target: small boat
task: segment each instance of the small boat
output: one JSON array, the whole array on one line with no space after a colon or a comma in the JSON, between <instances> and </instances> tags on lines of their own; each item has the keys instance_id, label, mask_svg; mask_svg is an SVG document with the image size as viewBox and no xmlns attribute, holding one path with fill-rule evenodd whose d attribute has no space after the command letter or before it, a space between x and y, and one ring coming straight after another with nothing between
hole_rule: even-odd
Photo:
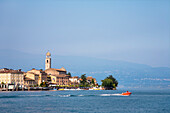
<instances>
[{"instance_id":1,"label":"small boat","mask_svg":"<svg viewBox=\"0 0 170 113\"><path fill-rule=\"evenodd\" d=\"M132 93L128 91L123 93L120 95L129 96L132 94Z\"/></svg>"},{"instance_id":2,"label":"small boat","mask_svg":"<svg viewBox=\"0 0 170 113\"><path fill-rule=\"evenodd\" d=\"M78 88L75 90L83 90L79 88Z\"/></svg>"},{"instance_id":3,"label":"small boat","mask_svg":"<svg viewBox=\"0 0 170 113\"><path fill-rule=\"evenodd\" d=\"M59 89L57 90L63 91L65 89Z\"/></svg>"}]
</instances>

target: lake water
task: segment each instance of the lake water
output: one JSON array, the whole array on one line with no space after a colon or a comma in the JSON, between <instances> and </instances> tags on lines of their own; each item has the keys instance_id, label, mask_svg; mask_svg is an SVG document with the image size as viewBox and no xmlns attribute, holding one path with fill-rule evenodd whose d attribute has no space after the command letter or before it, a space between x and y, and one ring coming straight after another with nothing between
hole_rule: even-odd
<instances>
[{"instance_id":1,"label":"lake water","mask_svg":"<svg viewBox=\"0 0 170 113\"><path fill-rule=\"evenodd\" d=\"M170 91L163 90L159 91L151 91L137 90L131 91L133 95L129 96L119 96L115 94L122 93L122 90L104 90L102 91L52 91L30 92L0 92L0 111L1 113L8 112L41 112L39 113L46 112L50 112L48 113L55 112L59 113L78 112L86 113L88 112L95 113L104 112L109 113L113 112L118 113L170 113Z\"/></svg>"}]
</instances>

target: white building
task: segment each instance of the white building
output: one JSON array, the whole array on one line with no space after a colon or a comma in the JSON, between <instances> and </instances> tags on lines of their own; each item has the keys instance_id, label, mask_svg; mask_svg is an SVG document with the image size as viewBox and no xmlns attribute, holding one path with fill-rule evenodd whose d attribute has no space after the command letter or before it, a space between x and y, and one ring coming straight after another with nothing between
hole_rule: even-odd
<instances>
[{"instance_id":1,"label":"white building","mask_svg":"<svg viewBox=\"0 0 170 113\"><path fill-rule=\"evenodd\" d=\"M69 80L71 83L72 84L80 84L80 81L78 76L72 76L74 77L70 77Z\"/></svg>"},{"instance_id":2,"label":"white building","mask_svg":"<svg viewBox=\"0 0 170 113\"><path fill-rule=\"evenodd\" d=\"M20 85L24 85L24 72L23 72L20 70L15 70L4 68L2 69L0 69L0 84L7 84L5 85L9 84Z\"/></svg>"}]
</instances>

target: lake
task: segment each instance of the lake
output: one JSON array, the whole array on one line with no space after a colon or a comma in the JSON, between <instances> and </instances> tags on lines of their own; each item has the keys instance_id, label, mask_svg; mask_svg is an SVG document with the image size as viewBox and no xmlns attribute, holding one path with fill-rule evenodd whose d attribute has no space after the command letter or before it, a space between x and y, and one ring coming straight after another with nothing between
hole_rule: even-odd
<instances>
[{"instance_id":1,"label":"lake","mask_svg":"<svg viewBox=\"0 0 170 113\"><path fill-rule=\"evenodd\" d=\"M5 112L51 112L63 113L76 112L80 112L85 113L89 112L94 113L94 112L99 113L99 112L103 113L104 112L109 113L113 112L118 113L169 113L170 111L170 91L162 90L131 90L132 94L131 96L119 96L115 94L121 93L126 90L107 90L91 91L87 90L85 91L40 91L30 92L26 91L24 92L20 91L16 92L0 92L0 112L4 113Z\"/></svg>"}]
</instances>

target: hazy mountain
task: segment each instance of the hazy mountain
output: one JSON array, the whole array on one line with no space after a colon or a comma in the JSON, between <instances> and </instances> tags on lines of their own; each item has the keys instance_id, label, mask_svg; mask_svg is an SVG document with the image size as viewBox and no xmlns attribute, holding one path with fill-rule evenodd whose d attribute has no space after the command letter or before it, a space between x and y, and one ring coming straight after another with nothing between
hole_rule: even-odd
<instances>
[{"instance_id":1,"label":"hazy mountain","mask_svg":"<svg viewBox=\"0 0 170 113\"><path fill-rule=\"evenodd\" d=\"M102 79L109 75L113 75L119 82L119 87L125 87L132 88L130 87L143 88L170 88L170 68L166 67L152 67L147 65L128 62L122 61L116 61L101 59L88 57L76 56L56 56L52 54L52 67L55 68L59 68L64 67L69 71L71 72L73 76L77 75L79 76L82 74L87 74L87 76L94 76L100 84ZM45 58L45 53L40 55L41 54L32 54L11 50L0 50L0 68L2 68L7 67L5 68L20 69L20 67L23 71L27 71L33 68L40 69L44 69L45 65L44 66Z\"/></svg>"}]
</instances>

